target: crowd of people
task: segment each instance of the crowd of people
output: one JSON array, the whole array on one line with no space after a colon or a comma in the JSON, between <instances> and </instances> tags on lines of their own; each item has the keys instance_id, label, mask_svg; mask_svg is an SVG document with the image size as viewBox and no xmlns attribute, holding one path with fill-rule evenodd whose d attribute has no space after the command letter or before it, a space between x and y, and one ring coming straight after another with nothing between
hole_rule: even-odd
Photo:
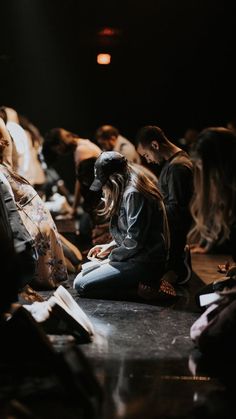
<instances>
[{"instance_id":1,"label":"crowd of people","mask_svg":"<svg viewBox=\"0 0 236 419\"><path fill-rule=\"evenodd\" d=\"M101 284L102 279L91 279L93 285L88 286L90 279L99 275L105 280L105 271L118 262L118 276L122 278L122 282L110 280L105 294L117 287L116 292L124 295L131 281L137 292L139 283L145 283L145 293L155 294L159 287L163 276L181 286L191 279L191 253L207 253L222 248L233 254L235 221L234 148L235 134L233 128L207 128L200 132L194 131L195 137L185 143L191 146L181 148L182 141L170 141L159 126L145 126L138 132L135 144L120 134L117 128L110 125L104 125L98 128L94 135L94 140L85 139L63 128L53 128L43 136L34 124L11 108L2 106L0 110L1 156L1 181L8 187L24 226L31 236L37 251L36 269L31 285L39 289L55 287L67 278L72 260L77 268L72 272L81 269L80 262L84 262L86 252L82 255L77 246L58 233L55 223L55 214L66 214L67 218L81 216L81 231L84 219L91 228L84 231L91 236L87 242L99 246L99 252L87 249L88 258L103 259L107 257L107 265L103 264L99 271L92 271L85 277L81 271L73 283L80 294L90 295L89 289ZM73 155L75 177L74 182L74 193L69 194L61 175L56 172L54 164L58 156L62 159L69 154ZM148 167L150 162L159 168L158 179ZM104 288L99 285L98 296L103 297ZM101 250L106 244L106 253ZM112 240L113 246L107 246ZM100 242L103 237L106 243Z\"/></svg>"},{"instance_id":2,"label":"crowd of people","mask_svg":"<svg viewBox=\"0 0 236 419\"><path fill-rule=\"evenodd\" d=\"M192 277L191 253L204 253L226 251L236 262L236 136L231 124L227 127L209 127L197 132L181 148L181 142L170 140L159 126L145 126L138 131L135 144L121 135L116 127L105 125L98 128L92 140L82 138L77 134L60 127L53 128L42 136L38 128L27 118L18 114L16 110L1 106L0 111L0 154L1 252L6 275L1 294L1 315L17 300L17 295L27 284L35 290L54 289L67 280L69 274L73 273L73 286L81 297L95 298L122 299L128 298L157 299L163 295L162 289L171 298L176 296L175 289L188 283ZM79 219L79 233L86 236L85 242L90 244L89 248L79 248L78 242L61 234L56 227L58 216L66 219ZM63 160L69 154L73 156L74 193L70 193L62 176L57 173L55 163L58 157ZM150 164L158 166L158 177L152 172ZM235 276L235 268L227 265L225 273L232 272Z\"/></svg>"}]
</instances>

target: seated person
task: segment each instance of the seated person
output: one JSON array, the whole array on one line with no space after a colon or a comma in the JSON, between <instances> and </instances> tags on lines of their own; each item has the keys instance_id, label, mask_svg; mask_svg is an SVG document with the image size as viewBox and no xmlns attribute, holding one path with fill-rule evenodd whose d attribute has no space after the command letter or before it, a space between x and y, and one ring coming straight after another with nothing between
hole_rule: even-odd
<instances>
[{"instance_id":1,"label":"seated person","mask_svg":"<svg viewBox=\"0 0 236 419\"><path fill-rule=\"evenodd\" d=\"M98 298L121 298L137 294L139 282L146 280L158 287L165 271L169 246L169 234L164 205L159 191L156 185L134 166L128 162L124 156L117 152L110 151L101 153L95 164L95 179L91 186L91 190L98 191L102 190L104 195L104 207L102 213L107 216L111 217L110 232L113 240L109 246L97 245L90 250L88 257L102 258L109 254L109 258L101 262L97 268L90 271L82 270L75 279L74 285L80 296Z\"/></svg>"}]
</instances>

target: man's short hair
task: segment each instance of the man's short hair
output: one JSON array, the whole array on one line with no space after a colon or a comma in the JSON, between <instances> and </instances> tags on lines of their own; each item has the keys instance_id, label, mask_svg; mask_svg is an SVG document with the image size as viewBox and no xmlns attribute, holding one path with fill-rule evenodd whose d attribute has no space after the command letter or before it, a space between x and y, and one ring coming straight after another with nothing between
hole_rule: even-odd
<instances>
[{"instance_id":1,"label":"man's short hair","mask_svg":"<svg viewBox=\"0 0 236 419\"><path fill-rule=\"evenodd\" d=\"M153 126L149 125L142 128L140 130L137 135L136 144L140 144L145 147L151 145L152 141L156 140L159 143L166 143L167 139L167 138L162 130L157 126Z\"/></svg>"},{"instance_id":2,"label":"man's short hair","mask_svg":"<svg viewBox=\"0 0 236 419\"><path fill-rule=\"evenodd\" d=\"M113 136L117 138L119 136L119 132L118 129L113 126L109 125L104 125L97 129L95 136L97 140L99 139L108 140Z\"/></svg>"}]
</instances>

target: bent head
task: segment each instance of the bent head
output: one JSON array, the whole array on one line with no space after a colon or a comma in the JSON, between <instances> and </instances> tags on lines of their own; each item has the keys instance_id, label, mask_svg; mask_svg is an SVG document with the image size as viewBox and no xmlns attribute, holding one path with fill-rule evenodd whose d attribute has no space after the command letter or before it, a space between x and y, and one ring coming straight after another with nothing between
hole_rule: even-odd
<instances>
[{"instance_id":1,"label":"bent head","mask_svg":"<svg viewBox=\"0 0 236 419\"><path fill-rule=\"evenodd\" d=\"M111 215L115 214L119 206L124 190L129 178L128 162L124 156L117 152L112 151L102 152L98 158L95 163L94 172L95 170L94 180L91 185L90 188L91 191L98 192L102 190L104 195L104 208L100 211L101 215Z\"/></svg>"},{"instance_id":2,"label":"bent head","mask_svg":"<svg viewBox=\"0 0 236 419\"><path fill-rule=\"evenodd\" d=\"M76 143L75 139L79 136L75 134L62 128L53 128L46 134L45 139L45 148L49 149L57 154L62 155L70 151L74 148Z\"/></svg>"},{"instance_id":3,"label":"bent head","mask_svg":"<svg viewBox=\"0 0 236 419\"><path fill-rule=\"evenodd\" d=\"M163 162L164 158L162 150L163 150L163 145L167 144L167 139L164 133L159 127L155 126L144 126L139 132L137 136L137 150L140 155L149 163L153 163L160 164Z\"/></svg>"},{"instance_id":4,"label":"bent head","mask_svg":"<svg viewBox=\"0 0 236 419\"><path fill-rule=\"evenodd\" d=\"M90 188L93 191L99 191L108 185L111 178L117 175L120 177L126 178L128 173L128 161L124 156L117 152L112 151L102 152L98 158L95 163L95 177L93 182Z\"/></svg>"},{"instance_id":5,"label":"bent head","mask_svg":"<svg viewBox=\"0 0 236 419\"><path fill-rule=\"evenodd\" d=\"M114 149L117 139L119 135L119 131L114 127L110 125L104 125L101 127L97 129L95 136L97 141L99 145L103 151L111 151Z\"/></svg>"}]
</instances>

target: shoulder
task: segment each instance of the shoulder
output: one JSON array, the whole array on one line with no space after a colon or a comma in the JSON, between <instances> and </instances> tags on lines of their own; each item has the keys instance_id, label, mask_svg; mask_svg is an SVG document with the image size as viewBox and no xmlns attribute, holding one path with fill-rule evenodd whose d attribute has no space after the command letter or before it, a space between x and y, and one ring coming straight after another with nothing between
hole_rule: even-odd
<instances>
[{"instance_id":1,"label":"shoulder","mask_svg":"<svg viewBox=\"0 0 236 419\"><path fill-rule=\"evenodd\" d=\"M100 155L101 151L98 146L90 141L91 140L81 139L76 147L75 152L75 157L76 163L80 163L79 162L88 158L95 157L97 158Z\"/></svg>"},{"instance_id":2,"label":"shoulder","mask_svg":"<svg viewBox=\"0 0 236 419\"><path fill-rule=\"evenodd\" d=\"M170 167L179 168L177 169L184 168L191 169L192 171L193 165L189 156L186 152L182 151L175 157L170 161Z\"/></svg>"},{"instance_id":3,"label":"shoulder","mask_svg":"<svg viewBox=\"0 0 236 419\"><path fill-rule=\"evenodd\" d=\"M184 174L188 175L193 173L193 165L191 161L189 155L188 157L187 153L183 152L178 155L172 160L170 162L168 168L169 173L176 174L184 175Z\"/></svg>"},{"instance_id":4,"label":"shoulder","mask_svg":"<svg viewBox=\"0 0 236 419\"><path fill-rule=\"evenodd\" d=\"M79 151L80 151L88 147L88 145L90 142L90 141L86 139L82 139L83 138L79 139L79 140L76 146L76 152Z\"/></svg>"},{"instance_id":5,"label":"shoulder","mask_svg":"<svg viewBox=\"0 0 236 419\"><path fill-rule=\"evenodd\" d=\"M146 200L144 195L135 187L131 185L129 185L125 190L123 196L123 202L130 203L128 202L132 202L135 204L139 205Z\"/></svg>"}]
</instances>

